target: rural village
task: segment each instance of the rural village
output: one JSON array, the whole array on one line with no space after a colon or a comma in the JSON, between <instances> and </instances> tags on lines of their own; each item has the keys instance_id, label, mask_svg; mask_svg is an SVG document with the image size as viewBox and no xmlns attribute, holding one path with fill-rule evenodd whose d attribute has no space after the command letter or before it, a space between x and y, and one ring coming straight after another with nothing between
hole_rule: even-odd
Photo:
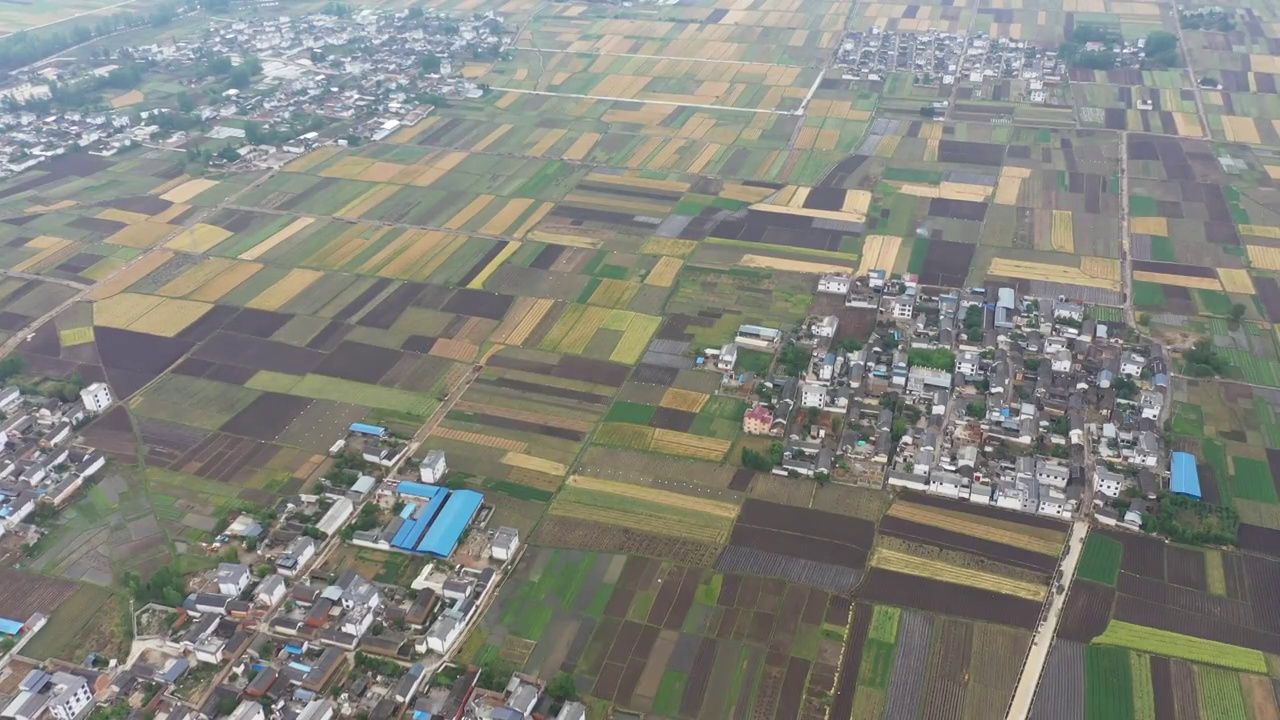
<instances>
[{"instance_id":1,"label":"rural village","mask_svg":"<svg viewBox=\"0 0 1280 720\"><path fill-rule=\"evenodd\" d=\"M847 718L1003 720L1280 720L1280 160L1280 13L1274 7L1061 0L974 4L907 0L555 1L69 0L54 7L0 6L0 558L0 720L834 720Z\"/></svg>"}]
</instances>

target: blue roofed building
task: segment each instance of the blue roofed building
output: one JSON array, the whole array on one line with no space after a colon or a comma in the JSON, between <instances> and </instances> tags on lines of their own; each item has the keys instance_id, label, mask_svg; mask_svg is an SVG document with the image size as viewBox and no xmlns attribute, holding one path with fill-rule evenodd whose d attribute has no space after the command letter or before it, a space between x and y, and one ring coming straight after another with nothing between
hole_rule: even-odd
<instances>
[{"instance_id":1,"label":"blue roofed building","mask_svg":"<svg viewBox=\"0 0 1280 720\"><path fill-rule=\"evenodd\" d=\"M480 508L483 500L483 494L470 490L463 489L451 493L435 521L417 546L417 550L441 557L448 557L453 553L462 535Z\"/></svg>"},{"instance_id":2,"label":"blue roofed building","mask_svg":"<svg viewBox=\"0 0 1280 720\"><path fill-rule=\"evenodd\" d=\"M1202 495L1196 460L1192 454L1184 452L1173 452L1171 463L1171 490L1175 493L1201 500Z\"/></svg>"},{"instance_id":3,"label":"blue roofed building","mask_svg":"<svg viewBox=\"0 0 1280 720\"><path fill-rule=\"evenodd\" d=\"M418 504L414 516L405 519L405 523L392 541L392 546L404 550L414 550L423 536L451 497L451 492L443 488L436 488L438 492L424 502Z\"/></svg>"},{"instance_id":4,"label":"blue roofed building","mask_svg":"<svg viewBox=\"0 0 1280 720\"><path fill-rule=\"evenodd\" d=\"M385 437L388 433L385 427L362 423L352 423L349 427L349 431L354 434L357 434L376 437Z\"/></svg>"}]
</instances>

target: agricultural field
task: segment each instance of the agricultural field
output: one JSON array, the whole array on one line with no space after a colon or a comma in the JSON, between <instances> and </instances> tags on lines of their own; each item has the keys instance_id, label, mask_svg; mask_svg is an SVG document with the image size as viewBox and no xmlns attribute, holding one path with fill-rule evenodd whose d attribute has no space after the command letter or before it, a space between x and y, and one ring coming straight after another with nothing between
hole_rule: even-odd
<instances>
[{"instance_id":1,"label":"agricultural field","mask_svg":"<svg viewBox=\"0 0 1280 720\"><path fill-rule=\"evenodd\" d=\"M1276 666L1268 660L1280 646L1280 636L1269 587L1280 581L1280 565L1273 559L1227 551L1176 546L1149 537L1095 530L1088 538L1078 577L1071 588L1032 716L1038 718L1075 717L1073 708L1084 708L1084 717L1147 718L1177 717L1216 718L1273 717L1280 703L1273 691Z\"/></svg>"}]
</instances>

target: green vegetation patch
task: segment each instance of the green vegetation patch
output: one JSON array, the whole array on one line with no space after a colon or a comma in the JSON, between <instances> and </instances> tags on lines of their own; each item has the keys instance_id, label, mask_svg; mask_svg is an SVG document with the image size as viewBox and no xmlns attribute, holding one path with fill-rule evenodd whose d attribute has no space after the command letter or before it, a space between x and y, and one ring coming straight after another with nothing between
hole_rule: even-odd
<instances>
[{"instance_id":1,"label":"green vegetation patch","mask_svg":"<svg viewBox=\"0 0 1280 720\"><path fill-rule=\"evenodd\" d=\"M1120 647L1091 645L1086 647L1085 660L1086 671L1085 686L1085 717L1091 720L1129 720L1134 717L1133 681L1128 651Z\"/></svg>"},{"instance_id":2,"label":"green vegetation patch","mask_svg":"<svg viewBox=\"0 0 1280 720\"><path fill-rule=\"evenodd\" d=\"M1224 292L1212 290L1196 289L1195 294L1199 305L1205 314L1229 316L1233 305L1230 297Z\"/></svg>"},{"instance_id":3,"label":"green vegetation patch","mask_svg":"<svg viewBox=\"0 0 1280 720\"><path fill-rule=\"evenodd\" d=\"M1094 640L1094 644L1116 646L1203 664L1260 674L1268 674L1266 657L1259 651L1119 621L1111 620L1103 634Z\"/></svg>"},{"instance_id":4,"label":"green vegetation patch","mask_svg":"<svg viewBox=\"0 0 1280 720\"><path fill-rule=\"evenodd\" d=\"M1088 537L1077 571L1078 577L1112 586L1116 584L1123 552L1123 546L1119 541L1095 532Z\"/></svg>"},{"instance_id":5,"label":"green vegetation patch","mask_svg":"<svg viewBox=\"0 0 1280 720\"><path fill-rule=\"evenodd\" d=\"M1269 466L1267 462L1251 458L1236 456L1232 456L1231 460L1235 473L1230 477L1234 495L1239 498L1271 503L1280 503L1271 474Z\"/></svg>"},{"instance_id":6,"label":"green vegetation patch","mask_svg":"<svg viewBox=\"0 0 1280 720\"><path fill-rule=\"evenodd\" d=\"M1143 307L1161 308L1165 306L1167 302L1161 285L1143 281L1134 281L1132 285L1133 287L1133 304Z\"/></svg>"},{"instance_id":7,"label":"green vegetation patch","mask_svg":"<svg viewBox=\"0 0 1280 720\"><path fill-rule=\"evenodd\" d=\"M501 493L524 500L530 500L544 503L549 502L555 496L552 492L506 480L487 478L482 484L485 489Z\"/></svg>"},{"instance_id":8,"label":"green vegetation patch","mask_svg":"<svg viewBox=\"0 0 1280 720\"><path fill-rule=\"evenodd\" d=\"M652 418L656 410L654 406L645 404L619 400L614 402L610 407L603 421L608 422L617 422L647 425Z\"/></svg>"},{"instance_id":9,"label":"green vegetation patch","mask_svg":"<svg viewBox=\"0 0 1280 720\"><path fill-rule=\"evenodd\" d=\"M939 184L944 180L943 172L923 169L897 168L886 168L882 175L882 179L893 181L923 184Z\"/></svg>"},{"instance_id":10,"label":"green vegetation patch","mask_svg":"<svg viewBox=\"0 0 1280 720\"><path fill-rule=\"evenodd\" d=\"M1176 247L1173 241L1167 236L1151 236L1151 250L1152 260L1164 262L1176 262Z\"/></svg>"},{"instance_id":11,"label":"green vegetation patch","mask_svg":"<svg viewBox=\"0 0 1280 720\"><path fill-rule=\"evenodd\" d=\"M759 375L767 375L772 359L772 355L765 352L740 348L738 352L738 357L736 367L737 372L749 372Z\"/></svg>"}]
</instances>

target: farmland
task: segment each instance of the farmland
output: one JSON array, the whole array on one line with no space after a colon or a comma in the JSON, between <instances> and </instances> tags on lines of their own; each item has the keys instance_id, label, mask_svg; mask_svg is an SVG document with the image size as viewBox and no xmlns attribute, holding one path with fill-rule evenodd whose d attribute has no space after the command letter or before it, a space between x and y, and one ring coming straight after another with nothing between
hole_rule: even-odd
<instances>
[{"instance_id":1,"label":"farmland","mask_svg":"<svg viewBox=\"0 0 1280 720\"><path fill-rule=\"evenodd\" d=\"M180 148L136 147L113 158L68 152L0 186L0 342L14 340L32 374L107 382L122 402L82 432L130 476L71 510L34 565L45 572L109 584L116 570L151 570L205 539L213 520L232 507L266 509L333 476L328 450L352 422L373 422L449 455L450 483L484 491L493 526L517 526L530 549L465 645L464 660L501 663L549 678L566 671L593 702L665 718L1002 717L1055 578L1068 527L1056 519L824 478L786 477L747 468L743 450L772 451L772 438L745 435L741 425L780 349L741 349L733 374L709 369L743 324L789 329L834 313L840 341L868 341L876 315L813 293L817 274L882 269L929 287L1015 287L1023 297L1082 299L1095 319L1178 348L1205 336L1225 364L1224 379L1193 378L1176 353L1169 367L1170 445L1196 452L1207 499L1240 513L1242 553L1168 545L1135 534L1094 530L1086 543L1036 704L1037 718L1253 717L1276 701L1267 659L1280 654L1280 334L1280 227L1275 90L1275 7L1250 8L1230 34L1185 30L1188 70L1070 70L1044 103L1026 101L1023 78L985 78L935 86L900 72L881 80L851 79L829 65L849 30L973 32L1058 46L1075 24L1105 23L1132 37L1178 24L1175 8L1114 0L915 4L834 0L613 4L476 2L427 3L427 7L506 15L519 30L500 60L466 65L480 96L446 101L368 142L333 143L352 123L335 122L318 147L267 169L218 171L196 166ZM72 657L89 626L65 624L36 646L45 656ZM400 582L410 570L384 557L351 553L338 563ZM112 603L118 595L76 592L56 612ZM57 18L9 8L11 30ZM89 536L105 547L86 560L71 546ZM116 101L150 108L143 92ZM52 14L94 9L82 0Z\"/></svg>"}]
</instances>

